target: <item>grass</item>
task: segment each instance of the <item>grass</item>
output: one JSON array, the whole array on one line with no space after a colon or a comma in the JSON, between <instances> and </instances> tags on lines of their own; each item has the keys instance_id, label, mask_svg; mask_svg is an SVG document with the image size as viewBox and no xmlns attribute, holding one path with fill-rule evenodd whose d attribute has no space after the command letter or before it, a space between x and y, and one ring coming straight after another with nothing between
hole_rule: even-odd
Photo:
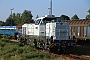
<instances>
[{"instance_id":1,"label":"grass","mask_svg":"<svg viewBox=\"0 0 90 60\"><path fill-rule=\"evenodd\" d=\"M59 57L55 57L47 53L41 52L38 51L33 48L33 46L27 45L23 46L23 45L17 43L13 43L8 40L6 39L8 38L1 38L0 41L0 60L2 59L3 60L64 60L64 59ZM74 48L71 48L68 53L80 55L84 55L88 56L89 55L90 57L90 46L78 46Z\"/></svg>"},{"instance_id":2,"label":"grass","mask_svg":"<svg viewBox=\"0 0 90 60\"><path fill-rule=\"evenodd\" d=\"M61 60L62 58L55 57L47 53L41 52L38 51L33 48L33 46L27 45L24 46L17 43L12 43L8 40L6 39L8 38L4 38L0 39L0 60L2 59L3 60Z\"/></svg>"}]
</instances>

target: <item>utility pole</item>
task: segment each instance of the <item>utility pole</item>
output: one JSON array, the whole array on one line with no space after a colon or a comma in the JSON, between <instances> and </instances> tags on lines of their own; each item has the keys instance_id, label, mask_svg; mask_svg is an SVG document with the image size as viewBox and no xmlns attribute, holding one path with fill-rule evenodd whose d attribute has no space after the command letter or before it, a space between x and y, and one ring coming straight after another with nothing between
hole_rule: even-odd
<instances>
[{"instance_id":1,"label":"utility pole","mask_svg":"<svg viewBox=\"0 0 90 60\"><path fill-rule=\"evenodd\" d=\"M12 10L14 10L14 8L10 9L11 11L11 22L10 31L10 35L12 35L11 30L12 32L11 28L12 24Z\"/></svg>"},{"instance_id":2,"label":"utility pole","mask_svg":"<svg viewBox=\"0 0 90 60\"><path fill-rule=\"evenodd\" d=\"M52 15L52 0L50 2L50 8L47 8L51 11L49 11L49 15L53 16Z\"/></svg>"},{"instance_id":3,"label":"utility pole","mask_svg":"<svg viewBox=\"0 0 90 60\"><path fill-rule=\"evenodd\" d=\"M10 9L11 11L11 27L12 25L12 10L14 10L14 8Z\"/></svg>"}]
</instances>

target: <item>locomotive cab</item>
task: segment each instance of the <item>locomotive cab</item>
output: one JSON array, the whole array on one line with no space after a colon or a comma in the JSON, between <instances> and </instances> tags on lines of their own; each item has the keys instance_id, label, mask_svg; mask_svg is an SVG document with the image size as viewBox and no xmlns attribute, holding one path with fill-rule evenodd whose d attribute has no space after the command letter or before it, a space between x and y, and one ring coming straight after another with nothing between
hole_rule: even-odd
<instances>
[{"instance_id":1,"label":"locomotive cab","mask_svg":"<svg viewBox=\"0 0 90 60\"><path fill-rule=\"evenodd\" d=\"M35 32L34 35L41 36L46 36L46 24L48 23L61 22L62 22L60 18L61 17L55 17L54 15L50 16L52 15L46 15L42 17L36 19L35 23L34 32Z\"/></svg>"}]
</instances>

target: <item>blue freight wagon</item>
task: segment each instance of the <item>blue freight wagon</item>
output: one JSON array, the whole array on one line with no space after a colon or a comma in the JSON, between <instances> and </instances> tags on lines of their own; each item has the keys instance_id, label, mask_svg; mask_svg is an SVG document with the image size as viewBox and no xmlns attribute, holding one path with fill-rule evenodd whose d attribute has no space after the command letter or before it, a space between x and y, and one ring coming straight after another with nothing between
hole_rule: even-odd
<instances>
[{"instance_id":1,"label":"blue freight wagon","mask_svg":"<svg viewBox=\"0 0 90 60\"><path fill-rule=\"evenodd\" d=\"M16 30L16 26L0 26L0 35L4 35L2 34L9 36L13 36Z\"/></svg>"}]
</instances>

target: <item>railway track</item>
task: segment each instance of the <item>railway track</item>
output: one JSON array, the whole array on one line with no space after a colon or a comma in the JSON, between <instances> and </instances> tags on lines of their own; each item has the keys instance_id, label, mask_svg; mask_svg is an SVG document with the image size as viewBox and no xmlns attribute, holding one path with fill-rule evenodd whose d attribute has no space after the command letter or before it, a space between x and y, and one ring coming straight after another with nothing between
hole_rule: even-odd
<instances>
[{"instance_id":1,"label":"railway track","mask_svg":"<svg viewBox=\"0 0 90 60\"><path fill-rule=\"evenodd\" d=\"M62 55L54 54L52 55L57 56L64 58L66 60L90 60L90 58L86 58L82 56L80 56L73 54L66 55L64 54L65 55L60 54Z\"/></svg>"},{"instance_id":2,"label":"railway track","mask_svg":"<svg viewBox=\"0 0 90 60\"><path fill-rule=\"evenodd\" d=\"M73 54L58 54L52 53L52 55L56 57L60 57L66 60L90 60L90 58L85 58L87 57L80 56Z\"/></svg>"}]
</instances>

